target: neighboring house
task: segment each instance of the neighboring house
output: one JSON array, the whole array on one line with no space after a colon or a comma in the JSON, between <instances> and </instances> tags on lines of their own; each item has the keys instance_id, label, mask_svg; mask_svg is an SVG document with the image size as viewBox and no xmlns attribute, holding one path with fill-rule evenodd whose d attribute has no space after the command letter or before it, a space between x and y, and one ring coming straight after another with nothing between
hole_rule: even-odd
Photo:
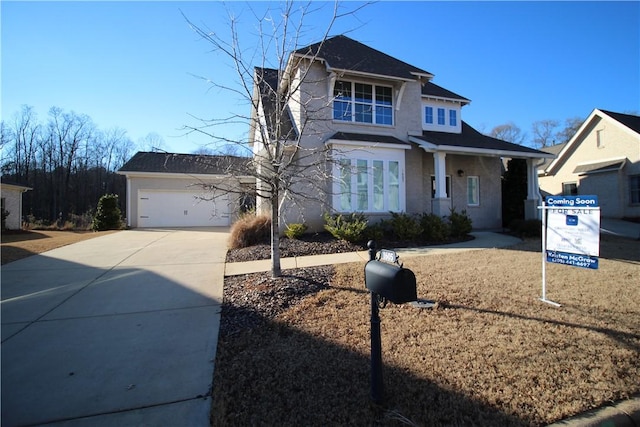
<instances>
[{"instance_id":1,"label":"neighboring house","mask_svg":"<svg viewBox=\"0 0 640 427\"><path fill-rule=\"evenodd\" d=\"M595 108L576 133L567 143L550 147L544 150L557 154L557 158L542 165L538 168L540 190L553 195L597 195L602 216L615 218L630 217L640 217L640 116L624 114L601 110Z\"/></svg>"},{"instance_id":2,"label":"neighboring house","mask_svg":"<svg viewBox=\"0 0 640 427\"><path fill-rule=\"evenodd\" d=\"M555 157L550 154L483 135L463 121L462 107L470 103L468 99L432 83L434 75L344 36L337 36L290 53L285 71L258 68L255 72L254 104L260 106L259 117L255 117L249 134L257 156L262 152L265 135L287 135L285 144L298 145L309 152L326 148L332 153L326 167L332 178L327 179L320 200L309 199L288 208L284 214L285 223L305 221L312 230L323 229L322 212L365 212L372 220L389 217L389 212L430 213L445 217L453 207L460 213L464 209L471 218L476 229L501 227L501 158L520 158L528 160L528 197L525 201L527 217L537 218L539 201L536 167L542 159ZM279 92L298 91L289 97L288 113L280 123L273 123L274 99L264 95L271 87Z\"/></svg>"},{"instance_id":3,"label":"neighboring house","mask_svg":"<svg viewBox=\"0 0 640 427\"><path fill-rule=\"evenodd\" d=\"M27 191L32 190L32 188L3 180L0 185L0 192L1 208L9 212L9 214L5 221L5 227L9 230L20 230L22 227L22 217L23 213L22 208L22 194Z\"/></svg>"},{"instance_id":4,"label":"neighboring house","mask_svg":"<svg viewBox=\"0 0 640 427\"><path fill-rule=\"evenodd\" d=\"M127 184L126 217L128 227L184 227L207 226L228 226L233 218L240 212L241 203L245 203L245 195L253 192L255 179L233 176L229 172L230 167L243 164L248 159L231 156L221 156L178 154L153 152L138 152L119 169L118 173L126 176ZM219 190L213 191L211 186L223 187L225 191Z\"/></svg>"}]
</instances>

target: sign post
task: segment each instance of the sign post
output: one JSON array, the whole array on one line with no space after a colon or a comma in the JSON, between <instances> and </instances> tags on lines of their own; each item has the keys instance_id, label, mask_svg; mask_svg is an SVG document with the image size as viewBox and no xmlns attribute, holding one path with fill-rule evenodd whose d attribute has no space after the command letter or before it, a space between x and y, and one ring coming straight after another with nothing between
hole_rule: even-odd
<instances>
[{"instance_id":1,"label":"sign post","mask_svg":"<svg viewBox=\"0 0 640 427\"><path fill-rule=\"evenodd\" d=\"M541 301L559 307L558 303L546 299L546 262L592 269L598 269L599 246L600 212L597 196L549 196L539 209L543 209L542 222L542 292Z\"/></svg>"}]
</instances>

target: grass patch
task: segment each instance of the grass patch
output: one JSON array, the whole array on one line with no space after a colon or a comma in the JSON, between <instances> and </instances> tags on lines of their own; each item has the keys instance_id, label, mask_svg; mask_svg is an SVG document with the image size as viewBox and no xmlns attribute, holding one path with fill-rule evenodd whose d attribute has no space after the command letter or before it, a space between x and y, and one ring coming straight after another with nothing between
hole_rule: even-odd
<instances>
[{"instance_id":1,"label":"grass patch","mask_svg":"<svg viewBox=\"0 0 640 427\"><path fill-rule=\"evenodd\" d=\"M564 305L558 309L540 302L541 270L540 239L532 239L512 248L407 258L403 263L417 275L419 297L438 301L436 309L426 310L390 305L381 310L382 342L386 404L381 408L369 404L369 298L364 288L363 264L337 265L327 289L311 294L258 327L221 337L218 348L213 391L212 425L535 425L544 425L640 393L640 285L640 258L637 241L603 236L599 271L547 264L547 297Z\"/></svg>"},{"instance_id":2,"label":"grass patch","mask_svg":"<svg viewBox=\"0 0 640 427\"><path fill-rule=\"evenodd\" d=\"M116 231L91 232L85 231L69 231L47 230L30 231L22 230L2 233L1 254L1 264L3 265L30 256L89 239L116 232Z\"/></svg>"}]
</instances>

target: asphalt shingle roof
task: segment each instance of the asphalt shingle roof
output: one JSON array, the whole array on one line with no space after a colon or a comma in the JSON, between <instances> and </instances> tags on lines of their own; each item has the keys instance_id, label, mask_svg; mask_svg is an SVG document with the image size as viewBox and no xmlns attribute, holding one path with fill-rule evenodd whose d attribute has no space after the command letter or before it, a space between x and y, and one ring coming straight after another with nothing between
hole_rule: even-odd
<instances>
[{"instance_id":1,"label":"asphalt shingle roof","mask_svg":"<svg viewBox=\"0 0 640 427\"><path fill-rule=\"evenodd\" d=\"M543 148L542 151L558 156L559 154L564 148L567 144L567 142L563 143L557 144L547 147ZM544 170L556 159L545 159L543 163L538 168L538 170Z\"/></svg>"},{"instance_id":2,"label":"asphalt shingle roof","mask_svg":"<svg viewBox=\"0 0 640 427\"><path fill-rule=\"evenodd\" d=\"M316 55L318 59L326 61L331 68L385 76L397 77L404 79L416 79L416 75L433 75L427 71L406 63L343 35L339 35L297 50L294 52L299 55L310 56Z\"/></svg>"},{"instance_id":3,"label":"asphalt shingle roof","mask_svg":"<svg viewBox=\"0 0 640 427\"><path fill-rule=\"evenodd\" d=\"M617 113L609 111L603 110L599 110L601 111L638 133L640 134L640 116L627 114Z\"/></svg>"},{"instance_id":4,"label":"asphalt shingle roof","mask_svg":"<svg viewBox=\"0 0 640 427\"><path fill-rule=\"evenodd\" d=\"M479 132L463 121L462 124L462 131L460 134L454 133L431 131L423 131L422 136L414 137L427 142L436 145L461 147L479 149L495 150L537 154L548 154L538 150L508 142L485 135Z\"/></svg>"},{"instance_id":5,"label":"asphalt shingle roof","mask_svg":"<svg viewBox=\"0 0 640 427\"><path fill-rule=\"evenodd\" d=\"M406 144L408 143L392 136L384 135L377 135L365 134L342 132L337 132L332 136L328 139L347 141L356 141L376 143L399 144Z\"/></svg>"},{"instance_id":6,"label":"asphalt shingle roof","mask_svg":"<svg viewBox=\"0 0 640 427\"><path fill-rule=\"evenodd\" d=\"M250 159L241 157L231 156L219 156L209 155L187 154L164 153L158 152L138 152L118 170L121 172L173 173L190 174L205 174L218 175L245 170L247 164Z\"/></svg>"},{"instance_id":7,"label":"asphalt shingle roof","mask_svg":"<svg viewBox=\"0 0 640 427\"><path fill-rule=\"evenodd\" d=\"M444 98L457 100L462 101L462 105L469 104L470 100L437 85L430 82L428 82L422 86L422 94L428 96L439 98Z\"/></svg>"},{"instance_id":8,"label":"asphalt shingle roof","mask_svg":"<svg viewBox=\"0 0 640 427\"><path fill-rule=\"evenodd\" d=\"M577 174L582 174L597 173L613 171L617 171L623 166L626 161L625 159L618 159L609 161L587 164L577 165L572 173Z\"/></svg>"}]
</instances>

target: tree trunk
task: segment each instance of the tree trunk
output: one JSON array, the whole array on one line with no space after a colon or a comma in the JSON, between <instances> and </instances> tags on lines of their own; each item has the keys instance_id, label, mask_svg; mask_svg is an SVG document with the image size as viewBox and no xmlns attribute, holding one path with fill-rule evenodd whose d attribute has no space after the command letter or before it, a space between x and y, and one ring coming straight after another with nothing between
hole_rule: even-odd
<instances>
[{"instance_id":1,"label":"tree trunk","mask_svg":"<svg viewBox=\"0 0 640 427\"><path fill-rule=\"evenodd\" d=\"M281 277L280 251L279 246L279 214L278 203L279 195L277 190L275 190L271 197L271 265L272 278Z\"/></svg>"}]
</instances>

